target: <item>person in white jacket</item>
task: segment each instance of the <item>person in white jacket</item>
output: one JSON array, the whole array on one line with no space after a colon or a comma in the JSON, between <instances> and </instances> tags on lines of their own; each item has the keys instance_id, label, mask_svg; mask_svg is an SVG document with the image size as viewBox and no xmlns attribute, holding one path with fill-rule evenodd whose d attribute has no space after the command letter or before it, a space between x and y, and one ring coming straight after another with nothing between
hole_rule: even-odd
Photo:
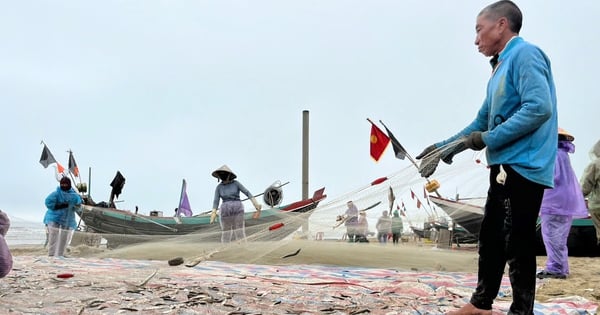
<instances>
[{"instance_id":1,"label":"person in white jacket","mask_svg":"<svg viewBox=\"0 0 600 315\"><path fill-rule=\"evenodd\" d=\"M580 181L582 192L586 200L588 211L594 224L596 230L597 244L600 245L600 139L592 148L589 153L591 161L585 169Z\"/></svg>"}]
</instances>

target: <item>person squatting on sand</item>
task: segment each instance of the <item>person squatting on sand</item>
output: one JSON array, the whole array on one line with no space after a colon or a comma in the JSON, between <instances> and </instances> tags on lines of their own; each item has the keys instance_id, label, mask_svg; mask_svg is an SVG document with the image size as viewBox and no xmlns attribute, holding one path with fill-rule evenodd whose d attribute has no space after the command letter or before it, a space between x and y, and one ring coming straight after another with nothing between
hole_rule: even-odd
<instances>
[{"instance_id":1,"label":"person squatting on sand","mask_svg":"<svg viewBox=\"0 0 600 315\"><path fill-rule=\"evenodd\" d=\"M5 277L12 269L13 263L13 259L8 245L5 239L7 233L10 226L10 220L5 212L0 210L0 278Z\"/></svg>"},{"instance_id":2,"label":"person squatting on sand","mask_svg":"<svg viewBox=\"0 0 600 315\"><path fill-rule=\"evenodd\" d=\"M574 137L563 129L559 128L558 147L554 171L554 189L545 189L540 212L541 228L547 259L545 269L536 274L539 279L552 278L565 279L569 273L569 267L567 241L573 219L587 217L588 213L579 182L571 165L569 154L575 152Z\"/></svg>"},{"instance_id":3,"label":"person squatting on sand","mask_svg":"<svg viewBox=\"0 0 600 315\"><path fill-rule=\"evenodd\" d=\"M600 246L600 139L592 148L589 153L591 161L585 169L580 181L583 195L586 197L588 210L595 227L598 244Z\"/></svg>"},{"instance_id":4,"label":"person squatting on sand","mask_svg":"<svg viewBox=\"0 0 600 315\"><path fill-rule=\"evenodd\" d=\"M75 207L81 206L82 199L78 193L72 188L70 179L67 177L62 177L60 184L55 191L48 195L45 202L47 209L43 222L47 226L48 232L48 256L64 257L64 253L74 230L77 226L75 211Z\"/></svg>"},{"instance_id":5,"label":"person squatting on sand","mask_svg":"<svg viewBox=\"0 0 600 315\"><path fill-rule=\"evenodd\" d=\"M440 160L450 164L454 155L466 149L481 150L487 146L486 156L490 167L489 188L479 235L478 284L468 304L447 314L492 314L492 305L499 292L505 266L508 262L512 294L512 301L508 314L533 314L536 278L536 258L534 250L536 239L536 224L545 188L552 188L558 137L557 110L555 88L549 59L543 51L519 36L522 23L522 12L512 1L498 1L487 6L477 15L475 28L476 32L475 44L484 56L491 57L492 73L487 85L486 96L474 120L462 130L450 138L425 148L416 158L421 160L420 170L421 176L427 178L433 174Z\"/></svg>"},{"instance_id":6,"label":"person squatting on sand","mask_svg":"<svg viewBox=\"0 0 600 315\"><path fill-rule=\"evenodd\" d=\"M369 229L368 222L365 211L360 211L357 226L355 241L358 242L369 242L367 236L368 238Z\"/></svg>"},{"instance_id":7,"label":"person squatting on sand","mask_svg":"<svg viewBox=\"0 0 600 315\"><path fill-rule=\"evenodd\" d=\"M347 208L345 212L345 220L344 225L346 226L347 232L348 242L354 243L358 241L358 232L359 234L358 219L359 211L353 201L347 201Z\"/></svg>"},{"instance_id":8,"label":"person squatting on sand","mask_svg":"<svg viewBox=\"0 0 600 315\"><path fill-rule=\"evenodd\" d=\"M219 183L216 187L211 215L210 223L213 223L217 215L217 208L219 211L219 222L222 230L221 243L227 243L236 240L241 240L245 239L245 224L244 207L240 199L240 192L245 194L251 201L257 211L253 216L254 220L259 218L262 207L253 196L240 182L236 180L237 176L231 170L228 166L224 165L213 172L212 176L218 179ZM219 209L219 201L223 201Z\"/></svg>"}]
</instances>

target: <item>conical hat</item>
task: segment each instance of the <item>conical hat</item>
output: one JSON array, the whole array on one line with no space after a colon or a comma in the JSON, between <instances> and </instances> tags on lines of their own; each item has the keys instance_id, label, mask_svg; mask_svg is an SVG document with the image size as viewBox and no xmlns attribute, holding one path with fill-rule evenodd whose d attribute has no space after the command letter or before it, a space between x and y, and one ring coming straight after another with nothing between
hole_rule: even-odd
<instances>
[{"instance_id":1,"label":"conical hat","mask_svg":"<svg viewBox=\"0 0 600 315\"><path fill-rule=\"evenodd\" d=\"M236 174L232 171L231 170L227 165L224 165L217 169L218 170L213 171L212 176L216 178L219 178L218 173L221 172L226 172L231 174L233 179L237 178Z\"/></svg>"},{"instance_id":2,"label":"conical hat","mask_svg":"<svg viewBox=\"0 0 600 315\"><path fill-rule=\"evenodd\" d=\"M570 134L570 133L563 129L559 127L558 130L558 132L559 136L563 136L565 140L570 141L574 141L574 136Z\"/></svg>"}]
</instances>

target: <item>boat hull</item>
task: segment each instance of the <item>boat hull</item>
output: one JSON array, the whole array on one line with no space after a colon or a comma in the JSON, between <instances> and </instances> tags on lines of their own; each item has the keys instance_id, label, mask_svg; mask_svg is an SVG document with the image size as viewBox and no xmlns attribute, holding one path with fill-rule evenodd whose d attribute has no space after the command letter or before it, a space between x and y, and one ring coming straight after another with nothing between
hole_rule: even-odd
<instances>
[{"instance_id":1,"label":"boat hull","mask_svg":"<svg viewBox=\"0 0 600 315\"><path fill-rule=\"evenodd\" d=\"M111 243L131 243L157 239L161 236L166 237L197 234L199 240L205 242L220 242L221 236L220 222L210 223L210 212L189 217L148 216L135 213L131 211L87 205L83 205L77 212L85 224L85 231L102 234ZM322 189L314 193L313 198L278 207L262 210L260 217L256 219L252 218L255 212L245 212L245 232L248 237L263 232L260 239L271 240L283 239L300 228L320 202L326 198Z\"/></svg>"},{"instance_id":2,"label":"boat hull","mask_svg":"<svg viewBox=\"0 0 600 315\"><path fill-rule=\"evenodd\" d=\"M573 220L567 241L567 245L569 256L580 257L600 257L600 246L597 245L597 240L594 226L591 218L582 218ZM480 231L480 227L483 217L483 207L450 200L434 196L430 196L431 201L444 210L456 224L460 225L477 239ZM540 225L538 220L537 237L535 251L536 255L541 256L545 256L546 252L541 231Z\"/></svg>"}]
</instances>

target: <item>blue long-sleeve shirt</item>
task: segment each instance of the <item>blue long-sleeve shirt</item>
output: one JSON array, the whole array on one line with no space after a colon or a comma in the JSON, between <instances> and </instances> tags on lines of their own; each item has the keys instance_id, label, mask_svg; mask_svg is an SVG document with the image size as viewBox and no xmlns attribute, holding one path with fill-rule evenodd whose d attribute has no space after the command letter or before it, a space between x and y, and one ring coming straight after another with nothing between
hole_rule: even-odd
<instances>
[{"instance_id":1,"label":"blue long-sleeve shirt","mask_svg":"<svg viewBox=\"0 0 600 315\"><path fill-rule=\"evenodd\" d=\"M499 54L498 63L487 85L487 95L475 119L462 131L442 142L436 143L437 148L454 141L475 131L481 131L483 141L487 147L487 160L490 165L508 164L522 176L529 180L548 187L553 187L554 162L556 157L558 136L557 102L550 62L542 50L519 37L515 37L509 41L503 51Z\"/></svg>"},{"instance_id":2,"label":"blue long-sleeve shirt","mask_svg":"<svg viewBox=\"0 0 600 315\"><path fill-rule=\"evenodd\" d=\"M223 202L230 201L235 201L240 200L240 192L244 193L250 199L252 195L241 183L236 180L232 181L227 183L220 182L217 186L215 190L214 198L213 203L213 209L217 209L221 198Z\"/></svg>"}]
</instances>

